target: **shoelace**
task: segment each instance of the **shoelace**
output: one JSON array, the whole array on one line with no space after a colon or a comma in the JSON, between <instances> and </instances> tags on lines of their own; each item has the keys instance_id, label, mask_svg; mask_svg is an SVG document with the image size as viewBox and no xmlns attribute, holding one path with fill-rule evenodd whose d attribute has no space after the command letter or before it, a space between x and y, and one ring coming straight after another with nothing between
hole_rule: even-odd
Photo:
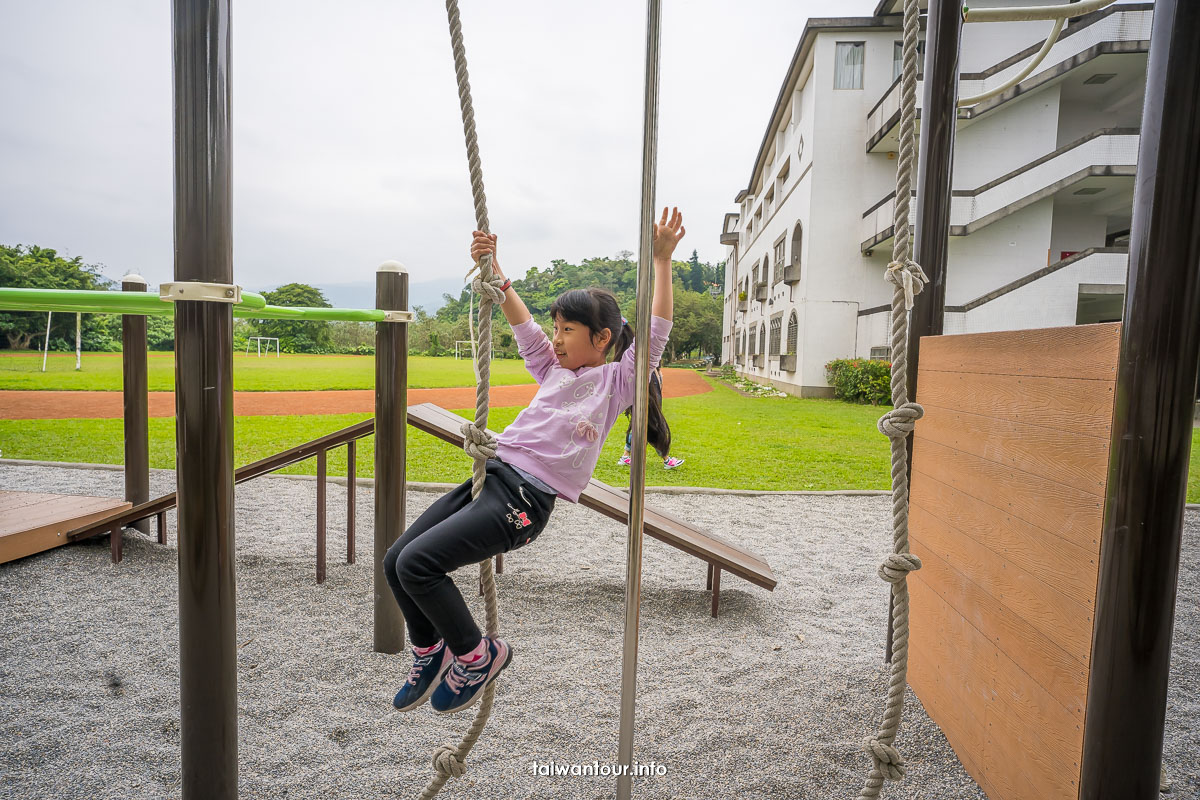
<instances>
[{"instance_id":1,"label":"shoelace","mask_svg":"<svg viewBox=\"0 0 1200 800\"><path fill-rule=\"evenodd\" d=\"M480 670L471 669L464 666L456 660L446 678L446 683L455 694L459 694L463 688L472 683L478 682L479 677L486 678L487 672L486 665Z\"/></svg>"},{"instance_id":2,"label":"shoelace","mask_svg":"<svg viewBox=\"0 0 1200 800\"><path fill-rule=\"evenodd\" d=\"M442 656L441 650L434 654L414 658L414 663L408 677L407 682L412 685L416 685L417 681L421 674L423 669L432 662L435 655L440 659Z\"/></svg>"}]
</instances>

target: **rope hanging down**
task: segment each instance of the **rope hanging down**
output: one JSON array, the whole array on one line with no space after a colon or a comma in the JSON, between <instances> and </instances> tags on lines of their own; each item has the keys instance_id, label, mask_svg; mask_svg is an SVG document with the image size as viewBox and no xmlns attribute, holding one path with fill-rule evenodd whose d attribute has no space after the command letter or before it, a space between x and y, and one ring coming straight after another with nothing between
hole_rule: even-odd
<instances>
[{"instance_id":1,"label":"rope hanging down","mask_svg":"<svg viewBox=\"0 0 1200 800\"><path fill-rule=\"evenodd\" d=\"M465 439L464 448L473 458L472 498L476 498L484 486L486 461L496 454L496 440L487 430L488 419L493 305L504 302L505 293L500 290L501 280L493 276L491 255L485 255L478 264L479 273L472 281L472 290L480 296L476 352L477 396L474 421L461 426ZM446 6L462 115L477 229L485 233L490 232L464 46L457 0L446 0ZM494 681L485 688L474 720L460 744L439 746L433 755L433 764L436 774L421 794L419 800L431 800L451 777L458 777L465 773L467 756L485 727L493 704L495 689ZM480 562L480 581L485 595L486 615L486 635L495 637L498 633L498 616L496 586L491 558Z\"/></svg>"},{"instance_id":2,"label":"rope hanging down","mask_svg":"<svg viewBox=\"0 0 1200 800\"><path fill-rule=\"evenodd\" d=\"M909 217L915 160L914 140L919 13L918 0L905 0L903 29L900 140L895 209L893 257L884 278L894 284L891 320L891 389L893 409L878 420L879 430L890 438L892 475L893 551L879 568L879 578L890 584L893 602L894 645L889 684L882 721L875 735L865 740L863 747L873 764L859 796L861 800L877 798L885 780L900 780L906 774L903 759L894 744L903 709L907 671L909 630L909 598L906 575L921 566L920 560L908 550L908 487L906 438L923 414L922 406L908 400L907 373L908 315L914 296L922 290L928 278L912 259Z\"/></svg>"}]
</instances>

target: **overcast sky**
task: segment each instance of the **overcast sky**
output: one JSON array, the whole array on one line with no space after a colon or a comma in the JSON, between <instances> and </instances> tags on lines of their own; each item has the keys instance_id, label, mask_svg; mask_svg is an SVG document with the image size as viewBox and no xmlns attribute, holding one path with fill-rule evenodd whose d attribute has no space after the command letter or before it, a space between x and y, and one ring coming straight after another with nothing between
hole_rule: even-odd
<instances>
[{"instance_id":1,"label":"overcast sky","mask_svg":"<svg viewBox=\"0 0 1200 800\"><path fill-rule=\"evenodd\" d=\"M467 246L474 221L444 5L436 0L235 0L232 18L232 95L235 281L258 291L296 280L321 285L370 280L381 260L400 259L416 281L461 277L468 267ZM172 110L170 3L165 0L0 0L0 109L0 244L36 244L103 265L109 278L138 271L152 284L172 280ZM492 227L500 236L500 260L509 273L637 249L646 7L642 0L581 2L460 0ZM679 253L715 262L725 254L718 238L722 217L745 184L786 69L808 16L870 15L876 0L664 0L657 198L682 208L688 230Z\"/></svg>"}]
</instances>

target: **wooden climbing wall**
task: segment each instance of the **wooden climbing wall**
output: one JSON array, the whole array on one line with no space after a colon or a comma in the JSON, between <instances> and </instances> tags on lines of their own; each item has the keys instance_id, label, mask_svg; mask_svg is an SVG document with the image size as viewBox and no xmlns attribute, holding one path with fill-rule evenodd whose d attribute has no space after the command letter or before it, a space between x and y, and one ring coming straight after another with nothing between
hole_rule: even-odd
<instances>
[{"instance_id":1,"label":"wooden climbing wall","mask_svg":"<svg viewBox=\"0 0 1200 800\"><path fill-rule=\"evenodd\" d=\"M1078 799L1078 793L1099 552L1120 331L1119 323L1060 328L922 338L916 400L926 409L915 429L910 518L911 549L923 560L923 568L909 577L912 601L909 683L948 739L966 768L992 800Z\"/></svg>"}]
</instances>

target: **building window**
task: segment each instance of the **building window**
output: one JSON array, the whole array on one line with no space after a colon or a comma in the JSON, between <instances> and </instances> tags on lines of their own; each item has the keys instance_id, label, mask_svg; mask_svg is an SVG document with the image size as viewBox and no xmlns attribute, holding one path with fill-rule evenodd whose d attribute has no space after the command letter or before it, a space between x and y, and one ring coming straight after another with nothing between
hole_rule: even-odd
<instances>
[{"instance_id":1,"label":"building window","mask_svg":"<svg viewBox=\"0 0 1200 800\"><path fill-rule=\"evenodd\" d=\"M775 261L772 276L772 285L776 284L783 280L783 276L786 245L786 233L775 243L774 250Z\"/></svg>"},{"instance_id":2,"label":"building window","mask_svg":"<svg viewBox=\"0 0 1200 800\"><path fill-rule=\"evenodd\" d=\"M787 355L795 355L797 350L798 319L795 311L792 311L789 320L787 329L786 352Z\"/></svg>"},{"instance_id":3,"label":"building window","mask_svg":"<svg viewBox=\"0 0 1200 800\"><path fill-rule=\"evenodd\" d=\"M801 264L802 249L803 231L801 223L797 222L792 238L792 250L791 265L795 267L799 268Z\"/></svg>"},{"instance_id":4,"label":"building window","mask_svg":"<svg viewBox=\"0 0 1200 800\"><path fill-rule=\"evenodd\" d=\"M751 287L757 286L759 279L759 270L758 265L754 267L752 280Z\"/></svg>"},{"instance_id":5,"label":"building window","mask_svg":"<svg viewBox=\"0 0 1200 800\"><path fill-rule=\"evenodd\" d=\"M765 196L764 204L767 216L769 217L772 213L774 208L774 203L775 193L773 185L767 192Z\"/></svg>"},{"instance_id":6,"label":"building window","mask_svg":"<svg viewBox=\"0 0 1200 800\"><path fill-rule=\"evenodd\" d=\"M890 346L882 346L878 347L872 347L870 353L870 360L876 360L889 361L891 349Z\"/></svg>"},{"instance_id":7,"label":"building window","mask_svg":"<svg viewBox=\"0 0 1200 800\"><path fill-rule=\"evenodd\" d=\"M835 53L834 89L862 89L865 53L865 42L837 42Z\"/></svg>"},{"instance_id":8,"label":"building window","mask_svg":"<svg viewBox=\"0 0 1200 800\"><path fill-rule=\"evenodd\" d=\"M772 356L779 356L781 347L782 318L783 312L780 312L772 317L770 321L770 347L769 354Z\"/></svg>"},{"instance_id":9,"label":"building window","mask_svg":"<svg viewBox=\"0 0 1200 800\"><path fill-rule=\"evenodd\" d=\"M897 80L901 75L903 71L903 41L894 41L893 52L893 82ZM925 44L924 40L919 40L917 44L918 66L918 72L921 72L920 61L925 49Z\"/></svg>"},{"instance_id":10,"label":"building window","mask_svg":"<svg viewBox=\"0 0 1200 800\"><path fill-rule=\"evenodd\" d=\"M759 353L765 353L767 348L767 329L765 324L760 324L759 331Z\"/></svg>"}]
</instances>

